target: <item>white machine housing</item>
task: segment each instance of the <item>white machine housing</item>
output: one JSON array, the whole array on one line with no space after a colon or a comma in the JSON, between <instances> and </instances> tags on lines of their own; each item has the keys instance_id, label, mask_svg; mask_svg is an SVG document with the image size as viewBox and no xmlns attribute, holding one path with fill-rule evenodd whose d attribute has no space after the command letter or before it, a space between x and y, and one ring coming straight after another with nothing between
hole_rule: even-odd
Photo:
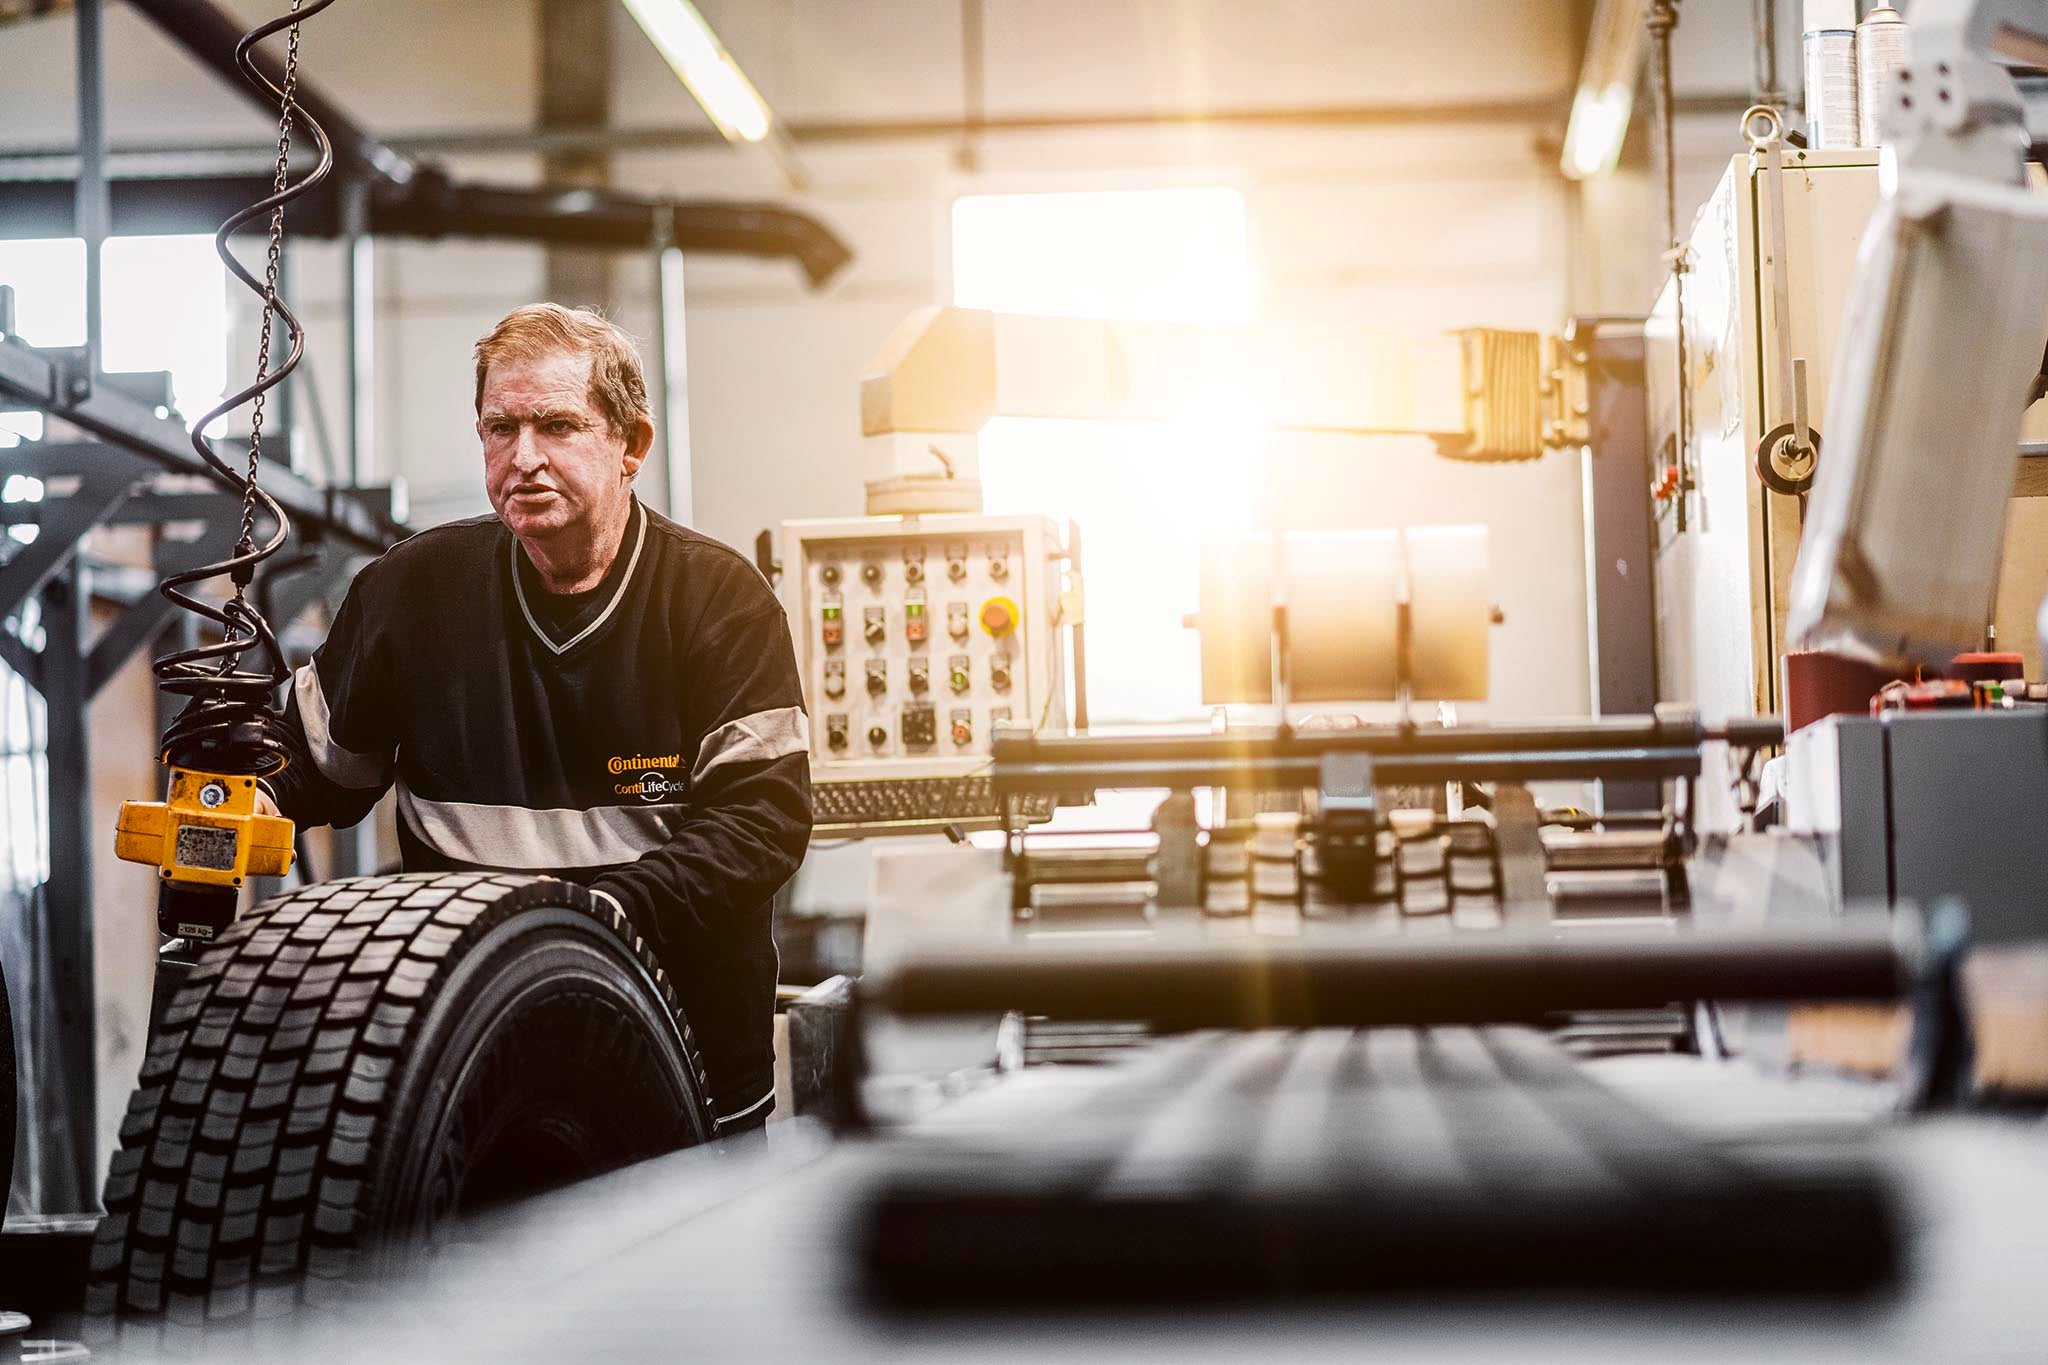
<instances>
[{"instance_id":1,"label":"white machine housing","mask_svg":"<svg viewBox=\"0 0 2048 1365\"><path fill-rule=\"evenodd\" d=\"M792 520L782 525L783 598L790 615L811 723L813 784L954 779L987 772L992 732L998 723L1064 731L1067 725L1063 603L1065 548L1056 523L1042 516L940 516ZM821 801L820 823L867 823L830 819L830 801ZM954 680L955 665L964 665L964 686ZM879 623L879 640L869 639L870 623ZM880 691L869 689L870 673L878 674ZM1006 630L996 618L1013 617Z\"/></svg>"},{"instance_id":2,"label":"white machine housing","mask_svg":"<svg viewBox=\"0 0 2048 1365\"><path fill-rule=\"evenodd\" d=\"M1785 648L1785 615L1800 532L1799 499L1767 489L1755 470L1755 450L1790 397L1777 394L1779 323L1772 311L1768 171L1746 154L1734 157L1697 218L1689 244L1689 272L1666 283L1646 328L1651 452L1653 465L1690 467L1696 488L1657 501L1654 521L1658 700L1695 705L1708 719L1778 710L1778 661ZM1861 234L1880 196L1876 151L1786 151L1784 212L1793 356L1806 362L1807 404L1825 462L1832 448L1828 387ZM1675 287L1684 285L1685 357L1691 404L1689 453L1679 452ZM1686 498L1685 531L1679 531L1676 498ZM1702 795L1727 785L1709 774Z\"/></svg>"},{"instance_id":3,"label":"white machine housing","mask_svg":"<svg viewBox=\"0 0 2048 1365\"><path fill-rule=\"evenodd\" d=\"M1684 276L1685 358L1691 405L1689 460L1677 450L1676 280L1665 283L1645 332L1652 465L1689 465L1695 480L1682 533L1672 498L1659 499L1654 510L1657 683L1659 701L1694 705L1707 720L1782 709L1780 664L1789 644L1794 565L1802 543L1799 499L1766 488L1756 472L1756 448L1791 398L1777 394L1779 324L1772 307L1769 175L1760 158L1735 155L1694 223ZM1830 405L1860 248L1880 198L1879 153L1873 150L1811 151L1787 148L1783 168L1792 355L1805 363L1807 409L1821 442L1819 467L1849 460L1853 437ZM2048 462L2022 459L2004 530L2000 591L1993 615L2000 646L2037 657L2033 615L2048 574L2048 472L2025 468ZM1721 745L1705 753L1696 822L1708 831L1734 828L1737 818ZM2048 432L2048 422L2037 408L2023 433L2033 440ZM1827 490L1815 488L1816 511Z\"/></svg>"}]
</instances>

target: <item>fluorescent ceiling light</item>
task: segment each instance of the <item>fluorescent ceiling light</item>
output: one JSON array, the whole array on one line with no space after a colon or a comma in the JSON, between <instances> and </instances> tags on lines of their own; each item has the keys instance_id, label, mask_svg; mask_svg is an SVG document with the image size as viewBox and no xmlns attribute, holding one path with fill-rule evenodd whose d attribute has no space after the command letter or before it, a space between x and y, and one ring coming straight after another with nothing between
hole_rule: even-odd
<instances>
[{"instance_id":1,"label":"fluorescent ceiling light","mask_svg":"<svg viewBox=\"0 0 2048 1365\"><path fill-rule=\"evenodd\" d=\"M690 0L623 0L626 7L705 112L728 140L758 143L768 137L773 119L770 109Z\"/></svg>"},{"instance_id":2,"label":"fluorescent ceiling light","mask_svg":"<svg viewBox=\"0 0 2048 1365\"><path fill-rule=\"evenodd\" d=\"M1589 28L1583 64L1575 93L1561 159L1562 173L1575 180L1607 174L1617 162L1632 113L1633 95L1644 52L1646 0L1596 0Z\"/></svg>"},{"instance_id":3,"label":"fluorescent ceiling light","mask_svg":"<svg viewBox=\"0 0 2048 1365\"><path fill-rule=\"evenodd\" d=\"M1633 91L1618 83L1597 91L1581 88L1575 95L1564 146L1563 167L1566 174L1576 180L1605 175L1617 162L1632 113Z\"/></svg>"}]
</instances>

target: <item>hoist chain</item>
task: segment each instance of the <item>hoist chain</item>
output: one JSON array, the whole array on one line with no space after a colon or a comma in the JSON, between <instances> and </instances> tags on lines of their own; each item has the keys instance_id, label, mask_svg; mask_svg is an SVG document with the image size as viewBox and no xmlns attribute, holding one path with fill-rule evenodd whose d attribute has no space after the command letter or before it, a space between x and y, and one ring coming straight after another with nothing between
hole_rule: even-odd
<instances>
[{"instance_id":1,"label":"hoist chain","mask_svg":"<svg viewBox=\"0 0 2048 1365\"><path fill-rule=\"evenodd\" d=\"M264 282L264 301L257 360L257 381L268 377L283 240L284 210L282 203L271 210ZM282 194L287 184L291 128L297 111L295 101L299 51L300 29L296 22L289 30L272 194ZM243 504L241 538L236 553L243 556L252 550L267 393L266 389L255 394L251 418L250 445ZM240 598L246 585L244 575L236 574L236 597ZM292 0L291 10L296 14L304 0Z\"/></svg>"}]
</instances>

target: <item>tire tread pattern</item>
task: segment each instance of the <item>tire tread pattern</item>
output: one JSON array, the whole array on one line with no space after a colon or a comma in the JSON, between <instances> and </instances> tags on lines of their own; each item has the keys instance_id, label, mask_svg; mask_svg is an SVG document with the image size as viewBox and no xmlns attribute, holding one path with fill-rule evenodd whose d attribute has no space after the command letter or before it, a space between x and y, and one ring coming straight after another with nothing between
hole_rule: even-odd
<instances>
[{"instance_id":1,"label":"tire tread pattern","mask_svg":"<svg viewBox=\"0 0 2048 1365\"><path fill-rule=\"evenodd\" d=\"M218 1322L279 1317L332 1298L357 1265L363 1192L377 1161L380 1126L414 1035L464 951L502 922L531 907L572 908L607 928L647 973L679 1033L698 1096L708 1099L701 1130L711 1133L709 1076L667 976L622 912L572 883L525 875L465 872L358 878L317 884L271 900L234 923L205 951L169 1004L147 1051L109 1170L87 1288L88 1316L124 1319L122 1338L163 1340Z\"/></svg>"}]
</instances>

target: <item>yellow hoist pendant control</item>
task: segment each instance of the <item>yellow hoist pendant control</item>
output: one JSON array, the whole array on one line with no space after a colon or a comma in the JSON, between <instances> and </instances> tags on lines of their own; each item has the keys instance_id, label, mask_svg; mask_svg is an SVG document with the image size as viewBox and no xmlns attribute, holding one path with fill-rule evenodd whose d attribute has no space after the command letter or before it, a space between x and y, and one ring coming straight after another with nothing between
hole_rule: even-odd
<instances>
[{"instance_id":1,"label":"yellow hoist pendant control","mask_svg":"<svg viewBox=\"0 0 2048 1365\"><path fill-rule=\"evenodd\" d=\"M116 853L122 859L159 868L159 927L166 934L202 940L213 939L234 920L242 886L250 876L282 876L293 866L293 823L284 818L256 813L257 780L252 776L216 774L173 767L167 801L123 803L117 824Z\"/></svg>"}]
</instances>

